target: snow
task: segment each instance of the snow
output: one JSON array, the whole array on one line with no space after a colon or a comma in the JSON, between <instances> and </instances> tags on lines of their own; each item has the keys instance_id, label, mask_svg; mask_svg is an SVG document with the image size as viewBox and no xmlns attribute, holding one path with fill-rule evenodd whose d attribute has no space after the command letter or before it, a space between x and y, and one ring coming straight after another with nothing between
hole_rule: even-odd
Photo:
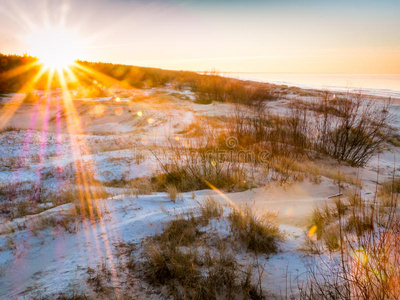
<instances>
[{"instance_id":1,"label":"snow","mask_svg":"<svg viewBox=\"0 0 400 300\"><path fill-rule=\"evenodd\" d=\"M176 214L198 207L198 201L211 194L221 201L227 201L212 190L196 191L194 200L191 193L183 193L183 201L171 202L165 193L134 196L123 188L106 188L115 195L98 201L104 215L98 223L84 222L78 225L78 231L70 233L58 227L45 229L35 233L32 228L40 218L64 214L73 204L65 204L54 208L49 203L41 205L48 210L36 215L27 216L8 222L4 219L0 229L0 299L15 299L34 296L38 292L49 297L67 289L75 282L83 286L86 281L88 267L95 268L106 260L108 264L116 263L120 244L129 243L140 245L143 239L161 232L164 224ZM79 155L83 162L96 167L94 178L104 183L123 178L129 180L137 178L150 177L158 171L157 162L149 148L164 145L167 138L176 134L200 117L227 116L232 112L232 105L225 103L216 103L205 105L193 103L196 95L189 90L180 91L169 88L148 90L139 95L152 98L142 102L133 102L135 95L121 97L121 102L132 102L135 107L119 116L112 109L99 118L84 114L80 115L84 131L78 137L85 142L87 149L80 147ZM276 297L285 297L303 281L306 270L304 260L306 255L300 248L306 232L310 213L314 206L325 201L334 201L329 197L338 194L338 186L331 180L323 177L318 185L306 180L289 185L270 184L266 186L236 193L226 193L225 196L237 205L249 205L261 213L271 211L276 213L280 229L286 234L280 245L280 253L263 258L266 272L262 284ZM67 179L74 175L74 158L71 147L71 141L67 126L63 123L62 132L57 132L55 124L50 123L45 141L42 132L44 119L40 112L36 123L30 126L32 108L23 107L11 120L20 130L0 133L0 184L4 186L14 181L29 183L35 182L39 165L47 172L54 172L59 168L64 172ZM356 169L344 166L342 171L359 176L365 184L362 196L371 197L375 190L378 166L381 179L391 177L394 161L399 161L399 149L389 149L372 159L364 169ZM288 98L269 103L269 108L273 113L286 114ZM176 94L187 96L189 100L176 99L169 102L150 101L158 93L165 93L173 99ZM222 236L228 236L226 222L212 221L211 226ZM43 180L48 189L57 190L58 186L52 177ZM110 96L94 99L75 99L79 102L94 101L101 103L111 101ZM396 115L398 125L398 104L389 107ZM23 159L22 167L11 163L19 158ZM44 144L45 148L43 162L38 155ZM8 95L1 100L5 103L15 95ZM143 111L143 117L136 116L138 111ZM147 122L150 117L154 122ZM242 257L245 261L251 258Z\"/></svg>"},{"instance_id":2,"label":"snow","mask_svg":"<svg viewBox=\"0 0 400 300\"><path fill-rule=\"evenodd\" d=\"M107 199L102 201L103 211L107 213L103 216L104 226L97 224L84 224L75 235L65 232L55 233L50 229L41 232L37 238L28 230L18 231L11 235L17 246L15 250L8 250L0 252L0 264L6 271L0 283L0 297L9 299L23 296L30 286L40 286L41 290L50 294L65 290L72 280L85 280L85 274L88 266L95 267L108 257L108 245L114 252L121 242L140 243L141 239L161 231L162 223L172 217L166 212L177 212L194 207L197 201L186 197L184 201L174 205L164 194L148 196L141 196L137 199L133 197L125 197L123 201ZM7 236L0 236L0 247L5 247ZM52 212L50 210L44 213L48 214Z\"/></svg>"}]
</instances>

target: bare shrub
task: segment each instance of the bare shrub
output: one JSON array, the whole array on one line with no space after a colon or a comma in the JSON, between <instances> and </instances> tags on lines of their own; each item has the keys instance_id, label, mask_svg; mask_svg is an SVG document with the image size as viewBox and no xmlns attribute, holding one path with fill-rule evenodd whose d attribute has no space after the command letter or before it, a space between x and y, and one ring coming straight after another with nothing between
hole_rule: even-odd
<instances>
[{"instance_id":1,"label":"bare shrub","mask_svg":"<svg viewBox=\"0 0 400 300\"><path fill-rule=\"evenodd\" d=\"M310 133L311 130L310 125L310 120L311 114L305 109L303 109L296 105L292 105L289 111L289 115L286 120L288 129L287 133L287 141L298 149L297 151L302 152L307 149L309 149L311 144Z\"/></svg>"},{"instance_id":2,"label":"bare shrub","mask_svg":"<svg viewBox=\"0 0 400 300\"><path fill-rule=\"evenodd\" d=\"M381 108L373 98L368 100L361 94L349 94L344 98L330 100L330 96L328 92L323 100L322 104L318 104L320 110L316 112L316 119L317 133L316 144L319 149L333 157L340 159L356 166L363 166L371 157L379 151L382 144L387 140L390 135L389 124L391 120L388 111L389 102Z\"/></svg>"},{"instance_id":3,"label":"bare shrub","mask_svg":"<svg viewBox=\"0 0 400 300\"><path fill-rule=\"evenodd\" d=\"M253 146L262 142L268 142L272 155L295 156L303 155L315 151L346 162L354 166L363 166L375 154L379 152L383 144L389 141L392 131L390 125L392 118L388 110L389 103L382 105L372 99L367 98L360 94L349 94L342 98L333 99L328 92L322 100L311 105L297 101L290 104L287 116L276 116L269 114L265 107L265 102L260 102L245 109L235 109L231 118L230 133L240 141L240 145L246 147Z\"/></svg>"}]
</instances>

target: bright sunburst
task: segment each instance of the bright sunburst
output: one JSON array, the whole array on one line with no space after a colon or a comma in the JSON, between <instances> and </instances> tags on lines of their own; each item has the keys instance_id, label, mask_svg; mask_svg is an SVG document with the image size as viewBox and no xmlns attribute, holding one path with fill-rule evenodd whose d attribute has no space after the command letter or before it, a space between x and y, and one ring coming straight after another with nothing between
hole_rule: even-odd
<instances>
[{"instance_id":1,"label":"bright sunburst","mask_svg":"<svg viewBox=\"0 0 400 300\"><path fill-rule=\"evenodd\" d=\"M52 28L37 32L27 37L27 41L29 46L29 52L34 56L38 57L40 61L46 69L55 69L60 70L65 68L72 64L81 55L83 50L81 40L74 34L64 29L58 28Z\"/></svg>"}]
</instances>

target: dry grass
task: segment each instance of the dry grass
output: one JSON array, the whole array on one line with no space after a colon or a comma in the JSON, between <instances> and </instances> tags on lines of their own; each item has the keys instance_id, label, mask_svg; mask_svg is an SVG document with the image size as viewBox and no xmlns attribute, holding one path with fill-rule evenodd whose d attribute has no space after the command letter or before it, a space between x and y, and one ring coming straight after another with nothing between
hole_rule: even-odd
<instances>
[{"instance_id":1,"label":"dry grass","mask_svg":"<svg viewBox=\"0 0 400 300\"><path fill-rule=\"evenodd\" d=\"M353 215L348 218L345 230L351 232L355 232L357 236L362 236L366 231L370 231L370 232L374 230L374 224L370 217L364 214L360 214L358 215Z\"/></svg>"},{"instance_id":2,"label":"dry grass","mask_svg":"<svg viewBox=\"0 0 400 300\"><path fill-rule=\"evenodd\" d=\"M65 190L65 194L61 191L53 201L58 204L65 204L64 201L68 202L72 202L73 205L56 211L46 211L47 208L38 206L37 203L26 201L18 201L15 206L13 202L10 209L13 213L8 226L6 223L2 227L1 233L11 233L17 230L28 228L36 235L43 230L51 228L60 228L70 233L75 233L78 229L82 220L92 222L96 222L103 214L100 203L99 197L104 197L109 195L97 187L93 187L83 195L84 190L79 191L75 189L69 191ZM17 225L12 225L12 219L24 217L30 215L23 223L17 223ZM53 209L53 206L48 207Z\"/></svg>"},{"instance_id":3,"label":"dry grass","mask_svg":"<svg viewBox=\"0 0 400 300\"><path fill-rule=\"evenodd\" d=\"M71 208L66 210L50 214L51 215L38 215L30 224L29 228L36 237L40 231L51 228L50 229L59 227L67 232L72 233L76 233L79 227L79 224L81 220L81 216L79 216L74 208Z\"/></svg>"},{"instance_id":4,"label":"dry grass","mask_svg":"<svg viewBox=\"0 0 400 300\"><path fill-rule=\"evenodd\" d=\"M324 254L313 256L310 260L307 280L301 290L300 299L397 299L400 294L398 282L399 272L398 265L400 261L399 252L400 239L398 234L399 230L399 221L396 209L392 206L385 207L377 200L376 205L371 205L361 198L359 193L353 191L348 194L346 211L338 214L337 205L326 205L315 210L313 214L313 221L322 227L318 234L328 250L333 251L337 250L336 254L328 257ZM379 213L381 208L384 217Z\"/></svg>"},{"instance_id":5,"label":"dry grass","mask_svg":"<svg viewBox=\"0 0 400 300\"><path fill-rule=\"evenodd\" d=\"M167 288L167 294L174 299L263 299L263 292L254 281L254 276L250 267L243 268L234 255L226 250L230 247L226 242L220 241L215 249L215 244L203 236L200 228L205 227L210 218L222 216L222 207L210 197L203 205L199 217L191 213L179 216L174 220L170 222L161 235L147 240L144 250L143 276L152 287Z\"/></svg>"},{"instance_id":6,"label":"dry grass","mask_svg":"<svg viewBox=\"0 0 400 300\"><path fill-rule=\"evenodd\" d=\"M245 234L250 234L254 242L248 241L248 249L252 251L256 249L265 253L277 252L276 242L280 236L278 229L268 222L255 216L251 210L240 212L236 209L229 218L234 235L239 232L240 239L232 237L222 238L215 234L207 231L212 229L208 226L211 220L221 220L224 215L224 206L212 196L207 196L199 205L199 209L178 215L166 225L162 233L146 240L143 252L144 261L135 265L135 270L139 267L145 280L153 287L157 288L163 297L170 297L174 299L264 299L264 294L260 283L262 271L254 273L254 268L260 268L258 261L250 265L245 265L238 261L234 251L240 251L243 240Z\"/></svg>"},{"instance_id":7,"label":"dry grass","mask_svg":"<svg viewBox=\"0 0 400 300\"><path fill-rule=\"evenodd\" d=\"M340 245L340 240L338 227L339 213L341 213L348 208L338 201L334 201L336 202L330 203L326 202L321 205L315 207L312 212L311 217L310 224L310 228L314 226L315 230L314 234L316 235L317 239L323 241L325 245L329 251L333 251L338 249Z\"/></svg>"},{"instance_id":8,"label":"dry grass","mask_svg":"<svg viewBox=\"0 0 400 300\"><path fill-rule=\"evenodd\" d=\"M189 212L177 216L174 220L168 223L162 234L156 237L156 241L157 240L163 243L168 243L174 246L186 246L191 244L202 234L199 230L200 225L206 225L207 221L200 216L195 216L194 212Z\"/></svg>"},{"instance_id":9,"label":"dry grass","mask_svg":"<svg viewBox=\"0 0 400 300\"><path fill-rule=\"evenodd\" d=\"M134 190L138 195L150 195L157 191L157 186L148 178L136 178L130 182L130 188Z\"/></svg>"},{"instance_id":10,"label":"dry grass","mask_svg":"<svg viewBox=\"0 0 400 300\"><path fill-rule=\"evenodd\" d=\"M209 220L220 218L223 214L224 208L213 196L208 196L205 200L199 203L199 214L195 211L191 211L177 215L164 229L161 235L157 236L157 240L170 243L175 246L181 245L182 246L186 246L191 244L202 235L199 228L207 225L211 221Z\"/></svg>"},{"instance_id":11,"label":"dry grass","mask_svg":"<svg viewBox=\"0 0 400 300\"><path fill-rule=\"evenodd\" d=\"M11 250L11 251L16 249L17 245L14 238L12 236L8 236L6 237L5 250Z\"/></svg>"},{"instance_id":12,"label":"dry grass","mask_svg":"<svg viewBox=\"0 0 400 300\"><path fill-rule=\"evenodd\" d=\"M300 172L304 174L304 176L317 183L320 181L321 176L332 179L336 183L347 183L356 187L361 187L361 179L357 178L352 175L341 172L337 169L329 168L320 163L314 162L307 160L303 161L299 160L295 160L291 165L290 169L294 172Z\"/></svg>"},{"instance_id":13,"label":"dry grass","mask_svg":"<svg viewBox=\"0 0 400 300\"><path fill-rule=\"evenodd\" d=\"M381 201L383 207L398 207L400 188L400 179L394 178L391 180L385 180L379 188L378 195Z\"/></svg>"},{"instance_id":14,"label":"dry grass","mask_svg":"<svg viewBox=\"0 0 400 300\"><path fill-rule=\"evenodd\" d=\"M257 253L276 253L278 249L277 243L282 237L277 225L274 221L275 215L271 214L266 214L261 216L257 216L256 212L247 206L243 209L234 208L228 218L229 218L231 225L231 231L246 247L248 249Z\"/></svg>"},{"instance_id":15,"label":"dry grass","mask_svg":"<svg viewBox=\"0 0 400 300\"><path fill-rule=\"evenodd\" d=\"M327 229L323 231L321 235L321 240L322 240L329 251L334 251L339 249L341 244L339 230L339 226L336 224L333 225L325 228Z\"/></svg>"},{"instance_id":16,"label":"dry grass","mask_svg":"<svg viewBox=\"0 0 400 300\"><path fill-rule=\"evenodd\" d=\"M23 183L11 185L1 188L0 192L6 200L0 203L0 214L11 219L21 218L28 215L35 215L53 207L69 203L75 203L79 211L82 211L81 207L82 205L86 207L87 212L89 207L94 205L90 203L96 199L103 199L108 197L108 194L102 186L95 182L92 186L89 187L77 186L73 184L64 184L56 190L47 188L43 183L38 187L33 183Z\"/></svg>"},{"instance_id":17,"label":"dry grass","mask_svg":"<svg viewBox=\"0 0 400 300\"><path fill-rule=\"evenodd\" d=\"M30 214L29 203L25 201L17 201L16 205L15 206L15 210L13 213L13 218L20 218L29 214L29 212Z\"/></svg>"},{"instance_id":18,"label":"dry grass","mask_svg":"<svg viewBox=\"0 0 400 300\"><path fill-rule=\"evenodd\" d=\"M178 163L164 164L161 167L163 173L151 178L159 190L166 189L168 186L173 185L183 192L210 188L210 184L217 188L229 191L241 190L246 189L245 179L247 178L246 173L242 166L237 167L232 164L226 163L218 163L211 159L207 161L203 161L201 156L206 152L204 150L203 154L199 153L195 153L192 157L187 157Z\"/></svg>"},{"instance_id":19,"label":"dry grass","mask_svg":"<svg viewBox=\"0 0 400 300\"><path fill-rule=\"evenodd\" d=\"M201 215L204 219L208 220L212 219L216 219L220 218L223 214L224 209L222 204L216 199L212 196L207 196L203 201L199 203Z\"/></svg>"},{"instance_id":20,"label":"dry grass","mask_svg":"<svg viewBox=\"0 0 400 300\"><path fill-rule=\"evenodd\" d=\"M345 192L345 196L349 207L361 207L363 203L363 199L362 198L359 191L351 190L349 190Z\"/></svg>"},{"instance_id":21,"label":"dry grass","mask_svg":"<svg viewBox=\"0 0 400 300\"><path fill-rule=\"evenodd\" d=\"M373 231L375 227L372 216L374 215L373 210L366 204L364 199L362 199L359 191L350 190L345 193L345 198L339 197L329 202L327 201L322 204L315 207L311 213L310 226L315 228L314 233L317 239L323 241L323 242L329 251L334 251L340 248L341 244L340 237L340 233L342 230L342 234L354 234L359 237L363 235L367 232ZM340 220L342 223L342 228L340 228Z\"/></svg>"},{"instance_id":22,"label":"dry grass","mask_svg":"<svg viewBox=\"0 0 400 300\"><path fill-rule=\"evenodd\" d=\"M201 255L197 249L190 248L186 250L180 248L160 247L161 246L150 242L146 247L145 266L145 275L148 282L155 286L164 286L168 287L168 294L175 299L232 299L236 298L243 299L263 299L262 291L252 281L252 274L251 269L242 270L234 256L223 252L218 252L213 255Z\"/></svg>"},{"instance_id":23,"label":"dry grass","mask_svg":"<svg viewBox=\"0 0 400 300\"><path fill-rule=\"evenodd\" d=\"M182 199L182 197L179 192L176 186L174 185L167 185L166 190L167 193L171 201L175 203L177 200Z\"/></svg>"}]
</instances>

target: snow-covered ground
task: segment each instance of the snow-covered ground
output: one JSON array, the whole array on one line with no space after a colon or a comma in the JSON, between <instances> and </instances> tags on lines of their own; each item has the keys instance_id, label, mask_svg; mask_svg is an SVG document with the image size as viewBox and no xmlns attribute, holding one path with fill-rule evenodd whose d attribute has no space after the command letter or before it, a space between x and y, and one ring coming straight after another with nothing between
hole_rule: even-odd
<instances>
[{"instance_id":1,"label":"snow-covered ground","mask_svg":"<svg viewBox=\"0 0 400 300\"><path fill-rule=\"evenodd\" d=\"M195 198L192 193L184 193L181 199L173 203L165 193L153 193L149 195L133 195L122 188L110 188L112 192L109 198L97 200L103 216L98 222L77 223L75 228L69 232L58 226L37 231L32 229L37 221L52 215L63 214L71 208L71 204L65 204L46 210L35 216L27 216L10 221L3 217L0 238L0 299L28 299L36 296L51 297L68 290L74 285L85 287L89 268L95 268L105 262L111 267L117 265L120 255L120 244L132 243L139 246L144 238L161 232L165 222L172 219L175 214L195 208L204 196L213 195L223 203L228 200L237 205L248 204L259 212L272 211L278 213L279 228L286 234L279 253L264 259L266 273L263 278L263 284L273 297L285 296L300 283L306 270L304 261L306 254L300 249L306 233L309 215L315 205L324 201L332 201L330 197L339 194L337 184L323 176L317 184L307 180L289 185L274 183L242 192L220 194L212 190L195 191ZM163 147L168 138L179 137L180 133L188 130L189 125L203 117L227 117L233 110L233 106L225 103L214 103L210 105L195 104L191 101L195 96L192 92L167 89L155 89L141 93L135 90L131 96L115 100L115 98L77 99L76 105L81 127L72 134L66 116L62 114L57 120L57 108L44 105L40 108L28 104L21 106L8 122L13 127L0 133L0 186L4 187L14 182L37 182L40 169L45 173L62 173L62 181L74 178L74 164L78 158L89 166L94 166L94 178L104 184L116 180L148 177L158 172L157 162L152 152L155 146ZM380 178L387 178L393 173L393 164L399 160L399 151L391 149L375 157L362 169L343 167L343 171L361 178L364 184L364 194L371 194L375 191L378 166ZM58 176L42 176L43 186L56 192L59 187ZM283 99L269 103L270 110L284 114L289 100ZM397 105L392 105L393 114L398 115ZM137 94L146 100L135 101ZM2 101L8 101L12 96L7 96ZM136 297L143 297L138 290ZM97 105L87 105L88 101Z\"/></svg>"},{"instance_id":2,"label":"snow-covered ground","mask_svg":"<svg viewBox=\"0 0 400 300\"><path fill-rule=\"evenodd\" d=\"M197 203L186 196L184 201L175 206L165 195L157 195L134 197L126 197L122 200L105 199L101 201L102 210L107 212L102 219L102 224L82 224L76 233L71 234L56 228L44 230L35 237L28 228L0 238L1 251L0 260L2 272L2 279L0 283L0 299L12 299L29 295L30 290L39 287L40 292L44 295L51 295L67 290L70 284L86 282L87 271L88 267L95 268L106 260L109 264L115 263L117 247L122 243L140 243L143 238L160 231L162 222L171 217L167 212L175 212L192 207ZM16 245L11 249L7 249L6 243L11 237Z\"/></svg>"}]
</instances>

